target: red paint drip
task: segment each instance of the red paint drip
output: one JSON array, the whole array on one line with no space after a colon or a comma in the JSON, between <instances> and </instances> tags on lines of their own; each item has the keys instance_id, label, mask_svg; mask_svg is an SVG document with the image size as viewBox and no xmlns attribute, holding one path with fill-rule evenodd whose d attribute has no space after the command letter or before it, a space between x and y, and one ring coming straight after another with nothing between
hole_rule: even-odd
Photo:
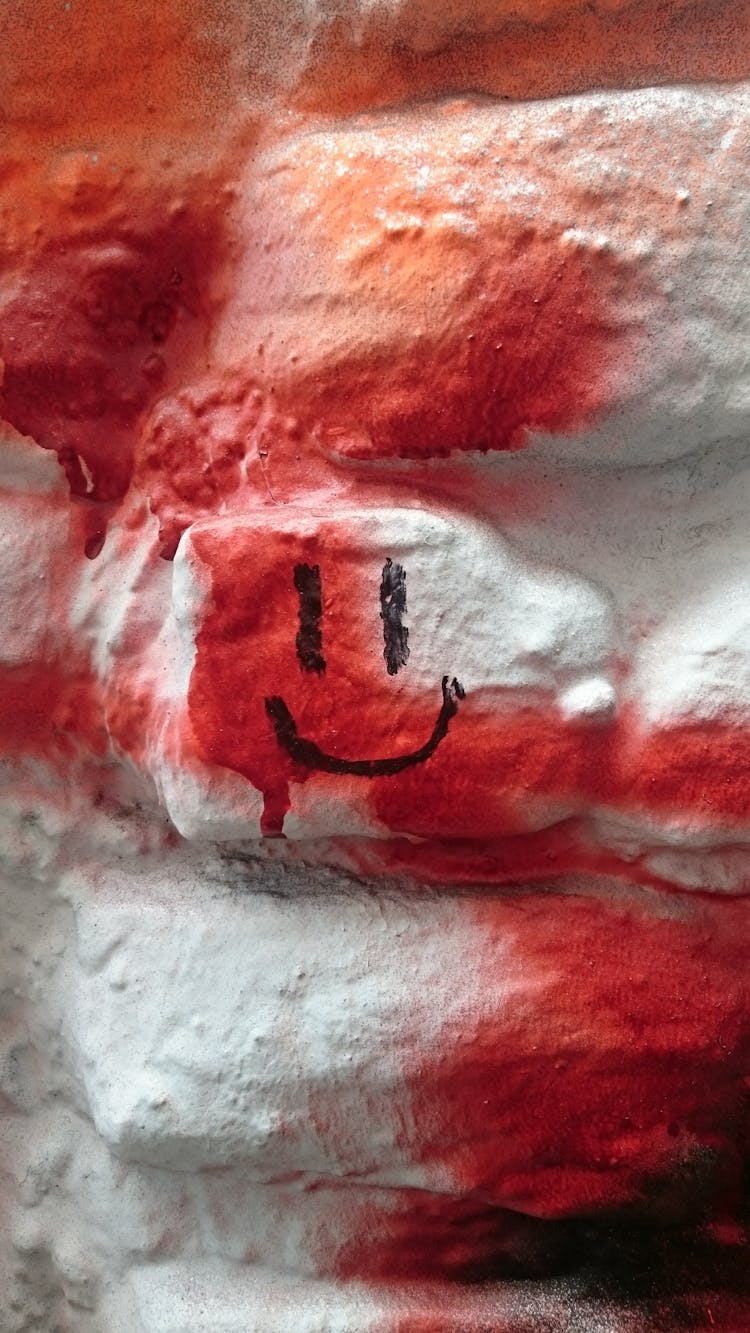
<instances>
[{"instance_id":1,"label":"red paint drip","mask_svg":"<svg viewBox=\"0 0 750 1333\"><path fill-rule=\"evenodd\" d=\"M143 189L129 200L127 216L111 221L113 183L105 178L87 183L86 208L68 217L62 205L63 189L39 195L34 204L54 238L40 249L31 249L3 304L0 352L5 363L0 412L17 429L58 454L73 494L94 501L119 501L129 486L138 431L145 414L159 393L188 370L208 335L207 287L218 258L218 224L194 188L190 198L170 220L171 200L154 188Z\"/></svg>"}]
</instances>

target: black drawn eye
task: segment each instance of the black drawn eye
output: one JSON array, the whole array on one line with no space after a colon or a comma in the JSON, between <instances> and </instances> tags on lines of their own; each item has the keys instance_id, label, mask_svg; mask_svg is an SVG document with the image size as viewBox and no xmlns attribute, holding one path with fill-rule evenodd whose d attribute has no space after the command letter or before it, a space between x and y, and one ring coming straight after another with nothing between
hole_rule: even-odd
<instances>
[{"instance_id":1,"label":"black drawn eye","mask_svg":"<svg viewBox=\"0 0 750 1333\"><path fill-rule=\"evenodd\" d=\"M264 698L265 710L279 745L291 759L311 770L368 779L394 776L414 766L428 761L448 734L449 725L466 693L457 678L443 675L441 683L442 702L431 733L424 743L408 753L374 758L350 759L322 749L314 739L299 734L296 720L282 697L274 695ZM302 669L320 674L327 670L322 651L322 586L319 565L298 564L294 568L294 584L299 596L299 626L296 638L296 650ZM388 675L395 675L406 663L409 655L408 630L401 621L407 609L405 570L388 557L383 567L380 589L380 614L383 622L384 654Z\"/></svg>"},{"instance_id":2,"label":"black drawn eye","mask_svg":"<svg viewBox=\"0 0 750 1333\"><path fill-rule=\"evenodd\" d=\"M294 568L294 584L299 596L298 620L299 626L296 638L296 651L303 670L321 674L327 669L322 650L322 585L319 565L298 564ZM409 632L402 619L407 610L406 585L406 574L403 566L387 558L383 567L380 588L380 615L383 622L384 649L383 654L388 674L395 675L407 662L409 655Z\"/></svg>"},{"instance_id":3,"label":"black drawn eye","mask_svg":"<svg viewBox=\"0 0 750 1333\"><path fill-rule=\"evenodd\" d=\"M384 657L389 675L395 675L407 662L409 655L408 637L410 632L402 623L402 617L407 611L406 588L406 574L403 566L387 558L383 569L380 590L381 617L383 621L384 647Z\"/></svg>"},{"instance_id":4,"label":"black drawn eye","mask_svg":"<svg viewBox=\"0 0 750 1333\"><path fill-rule=\"evenodd\" d=\"M299 607L298 611L299 627L296 637L296 651L303 670L322 674L326 668L326 663L322 653L322 633L320 625L322 614L322 591L320 569L318 565L297 564L294 569L294 584L299 596Z\"/></svg>"}]
</instances>

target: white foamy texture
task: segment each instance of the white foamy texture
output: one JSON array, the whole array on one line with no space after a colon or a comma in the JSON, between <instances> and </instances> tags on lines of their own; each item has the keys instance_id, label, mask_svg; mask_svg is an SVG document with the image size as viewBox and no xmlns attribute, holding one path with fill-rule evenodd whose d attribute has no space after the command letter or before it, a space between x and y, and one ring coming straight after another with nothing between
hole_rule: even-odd
<instances>
[{"instance_id":1,"label":"white foamy texture","mask_svg":"<svg viewBox=\"0 0 750 1333\"><path fill-rule=\"evenodd\" d=\"M464 273L425 271L416 313L411 264L390 275L390 232L406 209L425 228L445 226L476 236L466 269L501 242L508 226L536 235L559 235L559 266L569 258L606 255L613 278L601 295L606 304L601 353L607 366L608 337L622 340L617 362L608 364L603 420L579 435L546 442L549 458L646 464L682 455L714 443L743 440L750 429L750 294L745 276L750 240L750 99L747 83L728 87L666 87L486 106L460 106L438 115L433 107L391 111L379 121L287 140L253 164L245 181L242 226L248 245L217 347L227 360L243 354L250 339L263 345L265 367L271 377L291 379L290 365L330 368L354 355L391 358L413 345L417 329L449 334L466 313L467 283ZM335 180L356 170L363 176L358 215L342 234ZM396 197L367 196L367 165L388 163ZM420 265L424 239L418 232L411 239L414 266ZM362 276L368 265L378 281L368 284ZM300 159L306 163L305 188L300 185ZM472 308L472 319L482 319L481 301Z\"/></svg>"},{"instance_id":2,"label":"white foamy texture","mask_svg":"<svg viewBox=\"0 0 750 1333\"><path fill-rule=\"evenodd\" d=\"M422 1326L460 1330L464 1333L499 1328L566 1327L572 1297L557 1285L492 1283L475 1285L447 1284L438 1290L405 1284L390 1285L387 1290L363 1282L340 1283L271 1274L262 1268L232 1265L213 1260L144 1266L133 1271L128 1292L118 1292L108 1305L107 1333L381 1333L402 1319L404 1328ZM601 1302L575 1299L576 1316L590 1333L620 1333L623 1324L600 1314Z\"/></svg>"},{"instance_id":3,"label":"white foamy texture","mask_svg":"<svg viewBox=\"0 0 750 1333\"><path fill-rule=\"evenodd\" d=\"M13 668L42 660L46 651L56 652L62 626L55 623L54 612L58 609L55 598L59 576L55 562L67 564L66 546L69 530L67 487L63 473L55 454L41 449L30 441L0 426L0 587L2 591L2 620L0 626L0 665Z\"/></svg>"},{"instance_id":4,"label":"white foamy texture","mask_svg":"<svg viewBox=\"0 0 750 1333\"><path fill-rule=\"evenodd\" d=\"M254 1179L271 1180L287 1172L363 1175L369 1182L438 1185L437 1176L410 1160L414 1139L398 1034L408 1012L412 1042L428 1050L452 1018L460 1026L480 1004L479 981L470 983L470 958L476 958L477 938L460 905L448 897L426 903L404 897L385 902L337 888L333 879L322 893L305 895L299 882L287 896L283 875L276 896L243 891L243 881L257 889L257 868L223 868L224 886L211 890L185 860L182 883L151 865L147 896L134 875L112 873L96 896L77 890L77 959L66 1004L66 1028L96 1129L121 1159L181 1171L243 1163ZM492 998L496 1011L511 1007L515 995L530 984L513 962L509 937L507 976ZM450 976L461 977L436 1007L431 999Z\"/></svg>"},{"instance_id":5,"label":"white foamy texture","mask_svg":"<svg viewBox=\"0 0 750 1333\"><path fill-rule=\"evenodd\" d=\"M746 711L750 700L750 563L745 549L738 551L738 567L723 570L721 581L686 595L669 617L649 639L640 658L635 685L651 719L683 720L692 717L705 719L730 718L733 710Z\"/></svg>"}]
</instances>

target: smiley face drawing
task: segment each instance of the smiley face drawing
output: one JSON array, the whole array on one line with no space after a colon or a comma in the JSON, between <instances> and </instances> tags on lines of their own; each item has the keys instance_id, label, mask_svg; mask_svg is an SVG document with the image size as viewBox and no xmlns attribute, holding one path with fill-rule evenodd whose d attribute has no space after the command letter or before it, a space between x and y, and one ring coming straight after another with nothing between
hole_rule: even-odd
<instances>
[{"instance_id":1,"label":"smiley face drawing","mask_svg":"<svg viewBox=\"0 0 750 1333\"><path fill-rule=\"evenodd\" d=\"M202 763L238 773L263 796L254 835L283 832L290 837L325 836L337 832L426 839L465 836L467 827L486 840L518 829L520 819L514 792L520 774L503 752L515 726L529 727L542 699L556 698L566 726L598 729L613 709L614 686L608 674L614 637L609 604L590 584L531 568L488 525L431 510L408 508L318 516L307 510L196 524L183 540L175 564L175 603L191 609L179 624L194 646L183 724ZM472 579L492 612L480 620L468 612L460 592ZM553 798L566 813L576 805L575 784ZM540 812L551 800L543 775L537 786ZM178 826L187 815L174 800L170 812ZM232 836L248 837L247 822L238 821ZM586 630L587 652L581 657L580 634Z\"/></svg>"},{"instance_id":2,"label":"smiley face drawing","mask_svg":"<svg viewBox=\"0 0 750 1333\"><path fill-rule=\"evenodd\" d=\"M377 759L347 759L322 751L313 741L299 737L297 725L282 697L276 696L265 699L265 708L280 744L294 760L324 772L354 775L369 778L394 775L429 758L447 733L449 722L456 712L458 700L465 698L464 689L455 678L450 683L447 675L442 680L443 702L430 738L421 747L409 754ZM404 626L402 617L407 608L405 570L388 557L383 568L380 596L385 645L383 653L389 675L395 675L408 661L408 629ZM320 625L322 602L319 566L297 565L294 571L295 587L300 595L300 628L296 637L297 654L303 669L321 674L327 665L321 652L322 640Z\"/></svg>"}]
</instances>

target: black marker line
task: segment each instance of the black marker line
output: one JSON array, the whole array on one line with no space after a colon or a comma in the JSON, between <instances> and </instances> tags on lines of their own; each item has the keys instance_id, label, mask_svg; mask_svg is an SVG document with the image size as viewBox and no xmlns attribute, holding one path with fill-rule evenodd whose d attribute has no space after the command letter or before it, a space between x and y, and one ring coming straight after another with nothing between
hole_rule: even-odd
<instances>
[{"instance_id":1,"label":"black marker line","mask_svg":"<svg viewBox=\"0 0 750 1333\"><path fill-rule=\"evenodd\" d=\"M322 632L320 626L322 615L322 591L320 569L318 565L297 564L294 568L294 584L299 596L299 629L296 636L296 651L302 667L305 671L321 674L326 670L326 663L322 653Z\"/></svg>"},{"instance_id":2,"label":"black marker line","mask_svg":"<svg viewBox=\"0 0 750 1333\"><path fill-rule=\"evenodd\" d=\"M388 675L395 675L401 667L406 665L409 655L408 639L409 631L402 623L402 617L407 610L406 595L406 575L403 567L387 558L382 571L382 579L380 589L380 614L383 621L384 647L384 654Z\"/></svg>"},{"instance_id":3,"label":"black marker line","mask_svg":"<svg viewBox=\"0 0 750 1333\"><path fill-rule=\"evenodd\" d=\"M394 775L429 758L448 732L449 722L458 710L458 701L465 697L465 690L455 678L449 683L448 675L442 678L443 701L432 734L426 743L418 749L406 755L382 759L348 760L325 753L312 741L299 736L296 723L282 698L276 696L265 698L265 710L272 723L278 742L295 761L305 764L309 768L336 774L346 774L370 778Z\"/></svg>"}]
</instances>

